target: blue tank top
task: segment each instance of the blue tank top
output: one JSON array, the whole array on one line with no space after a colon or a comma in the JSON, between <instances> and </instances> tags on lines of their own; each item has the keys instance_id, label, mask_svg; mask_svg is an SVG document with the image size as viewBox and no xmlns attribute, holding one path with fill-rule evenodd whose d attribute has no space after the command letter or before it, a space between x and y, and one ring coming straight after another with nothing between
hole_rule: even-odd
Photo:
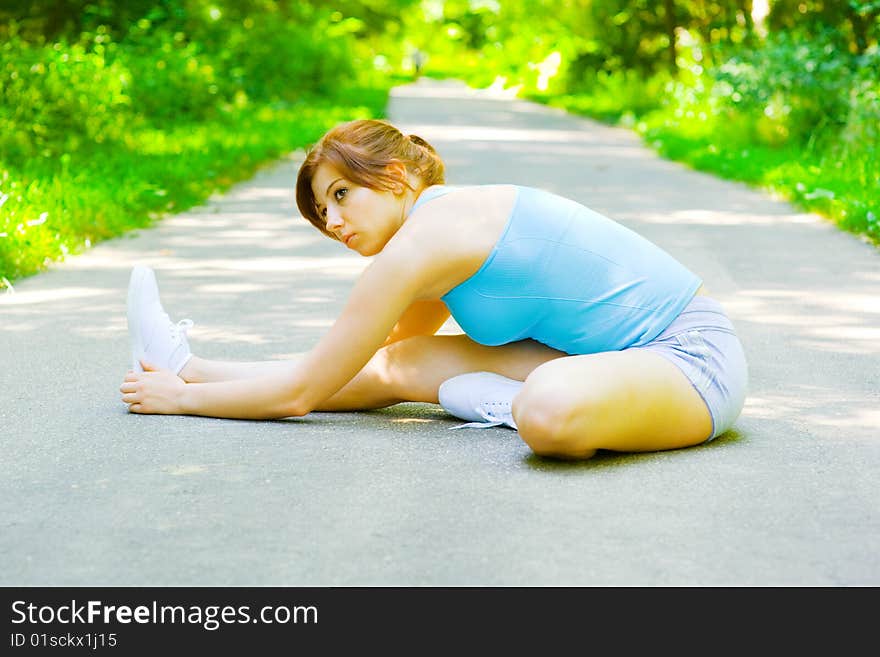
<instances>
[{"instance_id":1,"label":"blue tank top","mask_svg":"<svg viewBox=\"0 0 880 657\"><path fill-rule=\"evenodd\" d=\"M628 228L576 202L537 188L517 186L514 206L500 238L478 271L441 297L462 330L477 343L494 346L529 338L570 354L588 354L643 345L657 336L679 315L701 285L701 280L666 252ZM431 186L420 195L412 210L461 186Z\"/></svg>"}]
</instances>

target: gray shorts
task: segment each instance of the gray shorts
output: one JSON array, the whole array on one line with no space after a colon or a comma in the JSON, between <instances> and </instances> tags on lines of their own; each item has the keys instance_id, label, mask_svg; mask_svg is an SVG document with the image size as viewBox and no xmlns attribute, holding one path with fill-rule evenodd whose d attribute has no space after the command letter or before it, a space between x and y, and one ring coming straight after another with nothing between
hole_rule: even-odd
<instances>
[{"instance_id":1,"label":"gray shorts","mask_svg":"<svg viewBox=\"0 0 880 657\"><path fill-rule=\"evenodd\" d=\"M704 400L712 417L713 429L707 440L711 440L729 430L742 411L745 399L748 381L748 371L744 350L731 322L718 301L705 296L695 296L675 320L657 337L645 345L635 348L651 350L665 357L681 369Z\"/></svg>"}]
</instances>

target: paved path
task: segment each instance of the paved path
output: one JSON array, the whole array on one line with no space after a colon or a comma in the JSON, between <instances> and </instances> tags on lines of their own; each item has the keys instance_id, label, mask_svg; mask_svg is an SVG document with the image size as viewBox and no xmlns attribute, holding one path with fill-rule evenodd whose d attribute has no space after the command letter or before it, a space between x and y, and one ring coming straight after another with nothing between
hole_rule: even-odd
<instances>
[{"instance_id":1,"label":"paved path","mask_svg":"<svg viewBox=\"0 0 880 657\"><path fill-rule=\"evenodd\" d=\"M659 159L629 132L601 126L542 106L473 92L455 83L425 81L395 90L389 110L391 120L433 142L447 160L450 183L515 182L569 195L647 235L699 273L739 326L751 363L751 395L734 431L704 447L650 454L608 454L574 465L539 459L509 430L449 431L457 423L434 405L408 404L361 414L313 414L304 419L270 422L128 415L116 391L129 362L124 303L129 270L134 261L155 266L168 312L195 320L190 342L201 356L246 360L293 356L307 351L335 318L365 261L322 237L296 215L292 189L300 154L295 154L203 206L167 219L156 228L103 244L43 274L18 282L15 294L0 295L0 555L0 585L614 585L855 586L880 584L880 255L874 248L765 194Z\"/></svg>"}]
</instances>

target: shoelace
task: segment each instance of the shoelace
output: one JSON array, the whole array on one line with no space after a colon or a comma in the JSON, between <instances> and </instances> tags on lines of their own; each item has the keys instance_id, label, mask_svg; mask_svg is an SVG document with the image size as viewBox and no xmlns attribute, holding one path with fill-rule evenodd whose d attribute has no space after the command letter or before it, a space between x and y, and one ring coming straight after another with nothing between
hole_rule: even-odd
<instances>
[{"instance_id":1,"label":"shoelace","mask_svg":"<svg viewBox=\"0 0 880 657\"><path fill-rule=\"evenodd\" d=\"M485 406L494 407L498 407L500 411L488 410L482 405L476 409L480 416L484 418L485 422L471 422L451 427L451 429L470 428L477 428L481 429L493 427L508 423L515 426L511 413L510 404L505 402L486 402Z\"/></svg>"},{"instance_id":2,"label":"shoelace","mask_svg":"<svg viewBox=\"0 0 880 657\"><path fill-rule=\"evenodd\" d=\"M172 340L178 341L182 336L185 340L187 330L193 326L194 322L189 319L183 319L175 324L169 322Z\"/></svg>"}]
</instances>

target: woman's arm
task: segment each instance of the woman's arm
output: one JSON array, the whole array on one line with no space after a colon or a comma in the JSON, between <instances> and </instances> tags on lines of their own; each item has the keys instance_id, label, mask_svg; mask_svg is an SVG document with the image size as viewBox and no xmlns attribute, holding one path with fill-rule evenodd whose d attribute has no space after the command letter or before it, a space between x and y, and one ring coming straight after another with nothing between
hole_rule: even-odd
<instances>
[{"instance_id":1,"label":"woman's arm","mask_svg":"<svg viewBox=\"0 0 880 657\"><path fill-rule=\"evenodd\" d=\"M401 248L374 259L358 280L343 311L329 331L305 357L287 368L262 376L232 381L186 384L168 371L147 371L140 374L130 373L123 385L123 399L134 413L186 414L225 418L268 419L305 415L340 389L359 372L382 345L404 311L416 301L425 279L430 279L430 267L425 266L424 256L408 255Z\"/></svg>"},{"instance_id":2,"label":"woman's arm","mask_svg":"<svg viewBox=\"0 0 880 657\"><path fill-rule=\"evenodd\" d=\"M431 313L426 310L444 294L478 270L497 237L479 232L479 216L473 217L474 199L469 197L421 208L411 216L360 276L341 314L329 331L302 359L285 367L253 377L231 381L186 384L169 371L130 373L122 387L123 399L134 413L187 414L227 418L268 419L306 415L345 386L389 339L403 337L418 324L426 332L435 332L449 315L435 304ZM464 231L449 229L449 216L466 218ZM413 310L406 321L400 321L410 307L422 310Z\"/></svg>"}]
</instances>

